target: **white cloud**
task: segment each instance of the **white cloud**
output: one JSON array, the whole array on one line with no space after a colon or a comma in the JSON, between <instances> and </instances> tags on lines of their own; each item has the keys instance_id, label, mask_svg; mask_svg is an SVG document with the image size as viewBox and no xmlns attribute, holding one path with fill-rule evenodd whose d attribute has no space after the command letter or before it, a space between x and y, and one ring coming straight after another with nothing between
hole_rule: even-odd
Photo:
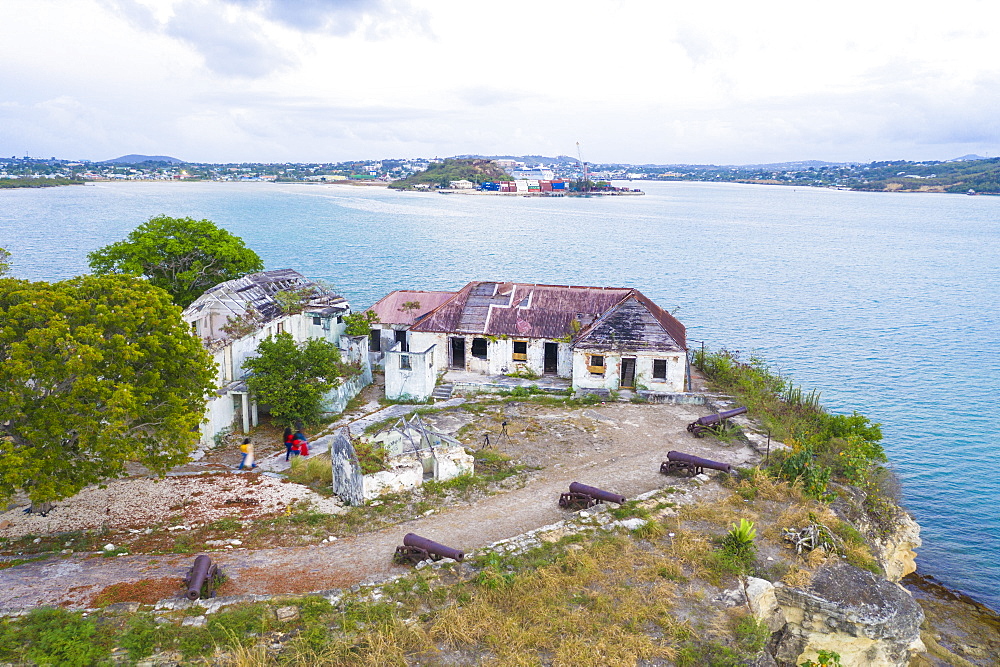
<instances>
[{"instance_id":1,"label":"white cloud","mask_svg":"<svg viewBox=\"0 0 1000 667\"><path fill-rule=\"evenodd\" d=\"M1000 27L969 17L984 16L989 4L960 0L933 19L884 4L846 0L837 9L778 0L772 4L566 1L520 7L449 0L12 0L0 29L0 152L102 158L130 152L166 153L193 160L332 160L365 157L475 153L572 153L580 140L590 161L734 163L792 159L942 159L970 152L997 154L999 142L995 110L1000 97L1000 65L993 55Z\"/></svg>"}]
</instances>

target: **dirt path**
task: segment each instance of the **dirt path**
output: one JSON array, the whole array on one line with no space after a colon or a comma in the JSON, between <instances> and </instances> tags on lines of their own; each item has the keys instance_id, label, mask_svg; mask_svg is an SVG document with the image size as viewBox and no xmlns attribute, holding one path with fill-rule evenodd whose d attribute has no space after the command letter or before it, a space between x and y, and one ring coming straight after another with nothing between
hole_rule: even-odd
<instances>
[{"instance_id":1,"label":"dirt path","mask_svg":"<svg viewBox=\"0 0 1000 667\"><path fill-rule=\"evenodd\" d=\"M482 499L470 505L459 505L377 532L369 533L311 546L249 550L238 549L212 552L212 557L232 580L227 593L298 593L344 587L381 578L403 570L391 562L392 553L406 532L414 532L468 552L566 518L555 500L575 480L629 496L668 486L684 487L690 484L681 478L660 476L658 469L668 450L678 449L737 465L756 459L756 454L746 446L720 447L710 439L696 440L686 433L684 425L705 411L693 406L655 406L618 404L573 411L549 411L524 406L507 408L512 438L504 447L514 456L545 467L531 475L525 486ZM194 558L190 555L101 557L75 555L19 565L0 571L0 609L17 609L49 604L76 608L86 606L96 593L112 583L166 577L181 578Z\"/></svg>"}]
</instances>

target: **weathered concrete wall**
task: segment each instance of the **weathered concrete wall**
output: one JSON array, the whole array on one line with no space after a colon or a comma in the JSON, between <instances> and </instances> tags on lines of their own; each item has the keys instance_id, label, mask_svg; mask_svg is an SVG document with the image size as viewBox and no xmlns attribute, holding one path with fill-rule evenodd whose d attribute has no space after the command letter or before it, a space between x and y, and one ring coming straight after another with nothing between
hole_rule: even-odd
<instances>
[{"instance_id":1,"label":"weathered concrete wall","mask_svg":"<svg viewBox=\"0 0 1000 667\"><path fill-rule=\"evenodd\" d=\"M346 408L348 402L362 391L367 386L371 384L373 380L371 367L369 363L368 340L367 336L342 336L339 340L339 347L343 361L350 363L361 363L361 374L345 380L337 387L326 394L323 398L322 412L329 414L338 414Z\"/></svg>"},{"instance_id":2,"label":"weathered concrete wall","mask_svg":"<svg viewBox=\"0 0 1000 667\"><path fill-rule=\"evenodd\" d=\"M685 378L686 360L683 353L658 354L636 353L604 353L605 371L603 375L591 373L588 366L588 358L595 352L576 350L573 355L572 365L573 389L595 389L618 390L621 385L621 365L622 357L635 358L635 384L651 392L674 393L685 391ZM666 379L658 380L653 378L653 362L658 359L666 360Z\"/></svg>"},{"instance_id":3,"label":"weathered concrete wall","mask_svg":"<svg viewBox=\"0 0 1000 667\"><path fill-rule=\"evenodd\" d=\"M368 501L377 498L382 495L411 491L423 484L423 463L414 457L408 457L395 460L389 470L381 471L363 476L363 492L364 500Z\"/></svg>"},{"instance_id":4,"label":"weathered concrete wall","mask_svg":"<svg viewBox=\"0 0 1000 667\"><path fill-rule=\"evenodd\" d=\"M234 403L234 398L230 393L207 402L204 420L200 427L200 436L199 449L208 449L215 445L214 440L216 435L228 432L234 427L234 421L236 414ZM200 458L201 454L197 454L195 458Z\"/></svg>"},{"instance_id":5,"label":"weathered concrete wall","mask_svg":"<svg viewBox=\"0 0 1000 667\"><path fill-rule=\"evenodd\" d=\"M363 475L353 447L345 429L340 429L336 434L330 444L330 451L332 466L332 483L334 493L346 503L352 505L361 505L365 500L364 496Z\"/></svg>"},{"instance_id":6,"label":"weathered concrete wall","mask_svg":"<svg viewBox=\"0 0 1000 667\"><path fill-rule=\"evenodd\" d=\"M433 392L436 383L437 375L433 362L435 348L424 349L420 352L412 352L404 353L399 350L399 343L385 355L385 389L387 398L395 400L407 397L417 400L427 400Z\"/></svg>"}]
</instances>

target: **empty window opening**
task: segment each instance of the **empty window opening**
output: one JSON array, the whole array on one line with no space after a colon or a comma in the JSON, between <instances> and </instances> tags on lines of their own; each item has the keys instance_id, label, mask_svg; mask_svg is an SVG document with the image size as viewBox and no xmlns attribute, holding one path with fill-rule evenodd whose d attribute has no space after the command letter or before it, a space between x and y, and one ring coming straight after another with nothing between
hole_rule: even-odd
<instances>
[{"instance_id":1,"label":"empty window opening","mask_svg":"<svg viewBox=\"0 0 1000 667\"><path fill-rule=\"evenodd\" d=\"M486 359L488 346L486 338L473 338L472 343L472 356L481 359Z\"/></svg>"},{"instance_id":2,"label":"empty window opening","mask_svg":"<svg viewBox=\"0 0 1000 667\"><path fill-rule=\"evenodd\" d=\"M653 361L653 379L666 380L666 374L667 364L666 360L658 359Z\"/></svg>"},{"instance_id":3,"label":"empty window opening","mask_svg":"<svg viewBox=\"0 0 1000 667\"><path fill-rule=\"evenodd\" d=\"M381 352L381 329L372 329L370 336L370 347L371 351L376 352Z\"/></svg>"},{"instance_id":4,"label":"empty window opening","mask_svg":"<svg viewBox=\"0 0 1000 667\"><path fill-rule=\"evenodd\" d=\"M315 315L312 319L313 325L321 325L322 321L321 317Z\"/></svg>"},{"instance_id":5,"label":"empty window opening","mask_svg":"<svg viewBox=\"0 0 1000 667\"><path fill-rule=\"evenodd\" d=\"M406 354L402 354L404 355L400 355L400 370L411 370L410 356Z\"/></svg>"},{"instance_id":6,"label":"empty window opening","mask_svg":"<svg viewBox=\"0 0 1000 667\"><path fill-rule=\"evenodd\" d=\"M527 341L513 341L513 350L512 359L515 361L527 361Z\"/></svg>"},{"instance_id":7,"label":"empty window opening","mask_svg":"<svg viewBox=\"0 0 1000 667\"><path fill-rule=\"evenodd\" d=\"M407 333L404 329L404 331L396 330L394 333L395 342L400 343L400 352L408 352Z\"/></svg>"}]
</instances>

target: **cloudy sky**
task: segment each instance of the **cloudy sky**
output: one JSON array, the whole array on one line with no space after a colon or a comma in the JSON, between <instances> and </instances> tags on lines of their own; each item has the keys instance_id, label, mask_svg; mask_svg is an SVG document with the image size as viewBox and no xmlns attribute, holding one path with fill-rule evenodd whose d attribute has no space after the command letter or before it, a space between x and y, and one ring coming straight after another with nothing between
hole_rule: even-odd
<instances>
[{"instance_id":1,"label":"cloudy sky","mask_svg":"<svg viewBox=\"0 0 1000 667\"><path fill-rule=\"evenodd\" d=\"M649 1L481 2L438 0L0 0L0 155L102 160L129 153L169 155L193 162L316 161L467 154L575 154L578 141L586 161L646 163L746 163L809 159L844 161L948 159L971 153L1000 155L1000 30L991 1L953 0L945 5L881 0L818 2Z\"/></svg>"}]
</instances>

